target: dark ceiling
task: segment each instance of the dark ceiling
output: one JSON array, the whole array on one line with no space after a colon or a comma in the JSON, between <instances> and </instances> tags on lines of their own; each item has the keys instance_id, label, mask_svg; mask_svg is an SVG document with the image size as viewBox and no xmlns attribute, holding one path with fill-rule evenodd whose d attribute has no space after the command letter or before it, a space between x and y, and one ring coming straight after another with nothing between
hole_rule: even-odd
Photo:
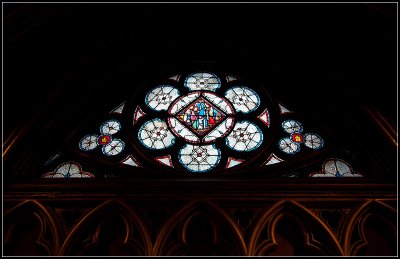
<instances>
[{"instance_id":1,"label":"dark ceiling","mask_svg":"<svg viewBox=\"0 0 400 259\"><path fill-rule=\"evenodd\" d=\"M356 109L363 105L373 106L393 122L397 121L397 8L397 4L233 4L79 4L19 4L3 3L4 50L3 115L4 142L16 128L22 128L41 123L40 118L43 114L51 115L49 109L56 110L52 116L57 116L64 107L74 102L77 96L87 96L87 105L99 105L99 98L90 98L90 92L94 89L107 90L107 95L118 89L118 85L101 88L101 81L128 71L132 77L150 76L152 71L171 70L176 66L185 62L206 61L219 62L243 74L250 74L264 82L270 92L294 107L301 107L305 112L314 111L319 115L334 113L339 110Z\"/></svg>"}]
</instances>

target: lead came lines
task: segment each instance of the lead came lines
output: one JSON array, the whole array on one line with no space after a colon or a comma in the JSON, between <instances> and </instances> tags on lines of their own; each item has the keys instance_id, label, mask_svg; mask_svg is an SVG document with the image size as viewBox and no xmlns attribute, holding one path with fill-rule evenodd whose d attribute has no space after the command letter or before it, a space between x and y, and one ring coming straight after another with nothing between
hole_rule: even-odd
<instances>
[{"instance_id":1,"label":"lead came lines","mask_svg":"<svg viewBox=\"0 0 400 259\"><path fill-rule=\"evenodd\" d=\"M166 110L169 106L175 99L179 97L179 91L175 88L171 86L165 85L164 85L154 89L147 94L145 99L148 106L152 109L157 111Z\"/></svg>"},{"instance_id":2,"label":"lead came lines","mask_svg":"<svg viewBox=\"0 0 400 259\"><path fill-rule=\"evenodd\" d=\"M174 138L171 132L168 130L167 125L163 120L158 119L154 119L147 122L139 129L138 137L142 144L151 149L164 149L174 144Z\"/></svg>"}]
</instances>

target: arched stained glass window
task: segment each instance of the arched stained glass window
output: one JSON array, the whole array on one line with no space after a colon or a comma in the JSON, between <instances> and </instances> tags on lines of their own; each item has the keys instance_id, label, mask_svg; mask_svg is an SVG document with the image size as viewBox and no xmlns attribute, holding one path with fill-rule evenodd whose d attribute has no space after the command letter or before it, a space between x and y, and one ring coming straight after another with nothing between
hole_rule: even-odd
<instances>
[{"instance_id":1,"label":"arched stained glass window","mask_svg":"<svg viewBox=\"0 0 400 259\"><path fill-rule=\"evenodd\" d=\"M308 176L313 177L338 177L336 178L345 177L363 177L363 175L357 172L354 172L353 168L345 160L338 158L330 158L326 160L325 160L322 166L322 170L319 172L312 173Z\"/></svg>"},{"instance_id":2,"label":"arched stained glass window","mask_svg":"<svg viewBox=\"0 0 400 259\"><path fill-rule=\"evenodd\" d=\"M84 172L80 164L72 161L67 161L69 162L63 163L56 168L53 172L49 172L42 175L42 178L94 178L94 175L88 172Z\"/></svg>"},{"instance_id":3,"label":"arched stained glass window","mask_svg":"<svg viewBox=\"0 0 400 259\"><path fill-rule=\"evenodd\" d=\"M293 108L273 98L269 92L269 86L253 80L247 80L242 76L213 69L188 69L184 71L177 71L146 82L137 87L137 91L123 95L127 99L116 102L103 117L98 119L75 137L71 144L75 152L82 155L81 159L104 163L107 172L103 172L99 178L111 175L115 177L141 175L128 172L151 168L163 168L164 175L198 176L211 175L232 175L250 167L262 167L266 169L260 174L267 176L288 175L289 168L278 172L276 168L287 168L298 159L305 160L320 154L323 159L329 143L326 132L322 132L315 122L298 115ZM309 177L330 173L321 171L322 159L318 167L305 170L303 174L296 172L291 175ZM47 175L61 176L57 168L73 158L64 157L55 160ZM122 176L114 172L110 174L112 164L123 171ZM91 166L92 177L98 177ZM152 172L148 170L142 174Z\"/></svg>"},{"instance_id":4,"label":"arched stained glass window","mask_svg":"<svg viewBox=\"0 0 400 259\"><path fill-rule=\"evenodd\" d=\"M143 120L140 124L137 141L150 156L159 161L160 153L156 153L153 149L161 149L164 155L170 156L171 162L163 163L180 171L191 173L218 172L225 172L229 168L244 164L257 152L268 146L267 141L272 137L263 137L270 125L271 119L268 104L273 102L266 97L263 101L260 96L267 96L265 89L254 90L252 85L234 76L214 71L193 71L186 73L167 77L157 85L153 85L151 89L143 92L137 96L144 96L146 106L142 107L143 112L147 115L147 121ZM179 95L172 98L166 97L166 101L175 99L169 103L164 102L162 108L154 100L162 99L166 92L173 92ZM151 123L155 120L161 120L165 121L163 133L154 129ZM169 141L167 145L162 144L162 140L175 139L175 141ZM167 136L165 132L170 132L173 137ZM168 81L168 88L165 90ZM176 83L171 83L171 79Z\"/></svg>"}]
</instances>

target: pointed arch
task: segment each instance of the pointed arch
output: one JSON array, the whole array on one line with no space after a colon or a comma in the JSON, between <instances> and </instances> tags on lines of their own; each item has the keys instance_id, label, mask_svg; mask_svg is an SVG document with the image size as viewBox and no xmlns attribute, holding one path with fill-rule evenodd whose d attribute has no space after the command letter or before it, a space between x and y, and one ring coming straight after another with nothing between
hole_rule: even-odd
<instances>
[{"instance_id":1,"label":"pointed arch","mask_svg":"<svg viewBox=\"0 0 400 259\"><path fill-rule=\"evenodd\" d=\"M12 243L13 236L18 235L18 227L21 227L21 222L26 223L30 221L29 217L33 217L39 222L39 233L35 240L30 240L46 251L47 255L55 255L58 253L63 237L61 227L54 212L36 200L27 200L12 208L4 214L4 244L6 245ZM19 218L23 215L23 219ZM25 229L24 233L27 233ZM50 233L50 236L47 234ZM6 249L5 253L7 253Z\"/></svg>"},{"instance_id":2,"label":"pointed arch","mask_svg":"<svg viewBox=\"0 0 400 259\"><path fill-rule=\"evenodd\" d=\"M301 227L303 231L304 239L304 246L317 251L325 253L329 255L343 255L343 252L338 241L337 240L334 235L324 223L309 210L302 205L294 201L279 201L263 213L253 227L250 235L248 247L248 256L258 256L262 255L278 245L276 238L276 225L286 213L287 214L303 222L309 222L310 225L304 224ZM313 229L317 229L320 234L325 239L327 244L320 242L312 231ZM266 231L266 240L260 240L263 231Z\"/></svg>"},{"instance_id":3,"label":"pointed arch","mask_svg":"<svg viewBox=\"0 0 400 259\"><path fill-rule=\"evenodd\" d=\"M187 236L187 231L190 220L200 214L204 214L213 220L210 225L212 225L212 232L213 243L225 247L230 246L230 249L234 249L238 250L233 255L247 255L247 250L244 238L238 226L232 218L224 211L221 208L207 200L196 200L186 205L173 215L169 219L164 225L160 231L155 243L153 251L153 256L164 255L174 255L170 253L178 251L184 247L188 243ZM233 242L227 242L221 238L223 236L219 233L221 225L227 228L233 238ZM178 227L180 235L179 240L172 241L169 239L171 235Z\"/></svg>"},{"instance_id":4,"label":"pointed arch","mask_svg":"<svg viewBox=\"0 0 400 259\"><path fill-rule=\"evenodd\" d=\"M94 247L99 244L103 227L110 218L110 216L119 218L123 223L124 232L122 240L122 244L117 244L130 249L129 252L134 252L145 256L151 254L152 248L152 243L148 229L141 217L124 202L117 200L108 200L97 207L80 220L70 233L61 248L59 255L72 255L75 246L79 246L78 241L82 239L83 235L87 235L85 242L84 247ZM137 234L140 239L135 239L135 234ZM96 228L92 234L93 227Z\"/></svg>"},{"instance_id":5,"label":"pointed arch","mask_svg":"<svg viewBox=\"0 0 400 259\"><path fill-rule=\"evenodd\" d=\"M390 224L396 229L397 210L381 201L377 200L368 200L359 207L353 214L345 226L344 230L345 229L342 241L342 245L345 255L348 256L356 255L365 247L369 244L366 235L365 226L366 222L371 215L375 215L382 216L383 219ZM352 242L352 238L353 234L357 234L359 236L358 240ZM396 240L395 244L398 244ZM357 231L357 233L353 232Z\"/></svg>"}]
</instances>

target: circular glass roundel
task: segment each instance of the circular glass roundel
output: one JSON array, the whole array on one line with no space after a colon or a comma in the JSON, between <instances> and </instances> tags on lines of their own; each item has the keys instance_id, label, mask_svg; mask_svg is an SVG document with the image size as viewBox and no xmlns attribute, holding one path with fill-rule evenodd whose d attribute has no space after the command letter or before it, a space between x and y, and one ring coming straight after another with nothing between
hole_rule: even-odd
<instances>
[{"instance_id":1,"label":"circular glass roundel","mask_svg":"<svg viewBox=\"0 0 400 259\"><path fill-rule=\"evenodd\" d=\"M217 166L221 158L221 151L214 146L216 145L196 145L186 144L179 152L178 157L181 164L187 169L192 172L202 173L208 171Z\"/></svg>"},{"instance_id":2,"label":"circular glass roundel","mask_svg":"<svg viewBox=\"0 0 400 259\"><path fill-rule=\"evenodd\" d=\"M237 151L251 151L258 148L261 144L263 139L263 135L259 127L252 123L247 121L238 122L235 126L231 133L227 136L226 141L226 145L230 148Z\"/></svg>"},{"instance_id":3,"label":"circular glass roundel","mask_svg":"<svg viewBox=\"0 0 400 259\"><path fill-rule=\"evenodd\" d=\"M138 137L141 143L146 147L150 149L165 149L173 145L175 141L175 138L167 126L167 123L163 120L157 118L144 123L140 128L138 133Z\"/></svg>"},{"instance_id":4,"label":"circular glass roundel","mask_svg":"<svg viewBox=\"0 0 400 259\"><path fill-rule=\"evenodd\" d=\"M237 112L247 113L251 112L255 110L259 107L260 103L260 99L256 92L246 87L240 86L242 87L233 87L227 90L225 94L225 97L232 103Z\"/></svg>"},{"instance_id":5,"label":"circular glass roundel","mask_svg":"<svg viewBox=\"0 0 400 259\"><path fill-rule=\"evenodd\" d=\"M189 88L190 91L201 90L205 90L214 91L221 86L221 82L220 80L215 74L211 73L194 73L189 75L186 79L184 83L185 87Z\"/></svg>"},{"instance_id":6,"label":"circular glass roundel","mask_svg":"<svg viewBox=\"0 0 400 259\"><path fill-rule=\"evenodd\" d=\"M316 150L322 148L324 144L324 142L322 138L318 135L313 133L308 133L304 135L304 145L308 147L309 148Z\"/></svg>"},{"instance_id":7,"label":"circular glass roundel","mask_svg":"<svg viewBox=\"0 0 400 259\"><path fill-rule=\"evenodd\" d=\"M100 132L103 134L112 135L118 132L121 128L121 124L116 120L109 120L101 124L100 128Z\"/></svg>"},{"instance_id":8,"label":"circular glass roundel","mask_svg":"<svg viewBox=\"0 0 400 259\"><path fill-rule=\"evenodd\" d=\"M279 140L278 145L281 151L288 154L294 154L300 151L300 145L297 143L292 142L292 140L288 137L286 137Z\"/></svg>"},{"instance_id":9,"label":"circular glass roundel","mask_svg":"<svg viewBox=\"0 0 400 259\"><path fill-rule=\"evenodd\" d=\"M178 90L172 86L168 85L161 85L148 92L145 98L145 102L147 106L156 111L167 110L170 105L175 99L179 97L180 94Z\"/></svg>"},{"instance_id":10,"label":"circular glass roundel","mask_svg":"<svg viewBox=\"0 0 400 259\"><path fill-rule=\"evenodd\" d=\"M79 148L84 151L89 151L94 149L98 146L97 142L98 138L98 135L86 135L80 140L79 144Z\"/></svg>"},{"instance_id":11,"label":"circular glass roundel","mask_svg":"<svg viewBox=\"0 0 400 259\"><path fill-rule=\"evenodd\" d=\"M290 134L295 133L301 133L303 131L303 127L301 123L295 120L284 120L286 121L282 122L282 127L284 131Z\"/></svg>"},{"instance_id":12,"label":"circular glass roundel","mask_svg":"<svg viewBox=\"0 0 400 259\"><path fill-rule=\"evenodd\" d=\"M113 139L111 142L102 147L102 153L108 156L113 156L118 154L122 152L125 146L124 142L122 140L118 139Z\"/></svg>"}]
</instances>

